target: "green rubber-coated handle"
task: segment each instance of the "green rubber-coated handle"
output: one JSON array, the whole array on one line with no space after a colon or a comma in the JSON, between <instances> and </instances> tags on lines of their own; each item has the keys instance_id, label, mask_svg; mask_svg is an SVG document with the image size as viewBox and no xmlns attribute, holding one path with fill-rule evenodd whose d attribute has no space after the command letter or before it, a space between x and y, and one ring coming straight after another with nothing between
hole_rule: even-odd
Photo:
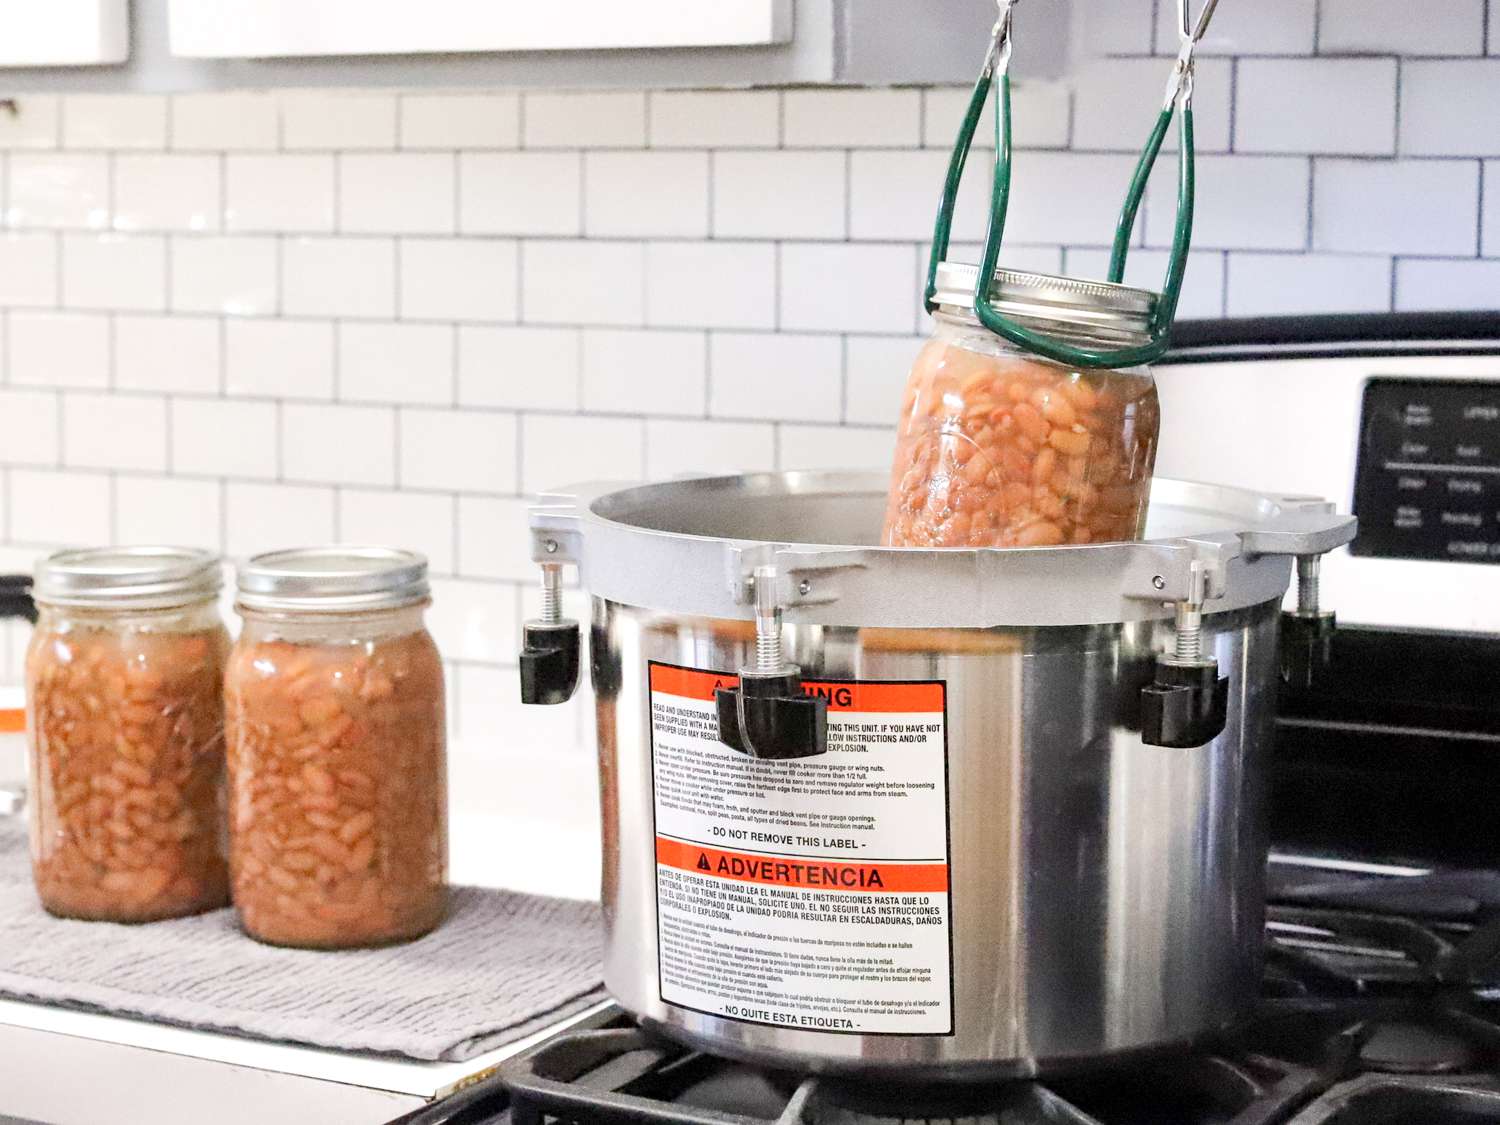
<instances>
[{"instance_id":1,"label":"green rubber-coated handle","mask_svg":"<svg viewBox=\"0 0 1500 1125\"><path fill-rule=\"evenodd\" d=\"M1008 72L1000 73L996 95L996 151L989 223L974 301L974 314L987 329L1028 351L1066 365L1087 368L1119 368L1148 364L1160 358L1168 349L1191 242L1195 187L1193 113L1190 104L1183 106L1179 121L1178 206L1172 247L1163 287L1149 324L1149 343L1121 349L1093 349L1067 344L1020 325L993 308L988 286L998 264L1010 196L1012 156L1011 98ZM953 212L969 150L994 77L988 62L972 93L950 161L935 226L925 292L927 311L935 311L936 272L950 245ZM1109 281L1119 282L1123 276L1130 238L1149 179L1176 107L1168 104L1160 114L1135 169L1117 225L1109 269Z\"/></svg>"}]
</instances>

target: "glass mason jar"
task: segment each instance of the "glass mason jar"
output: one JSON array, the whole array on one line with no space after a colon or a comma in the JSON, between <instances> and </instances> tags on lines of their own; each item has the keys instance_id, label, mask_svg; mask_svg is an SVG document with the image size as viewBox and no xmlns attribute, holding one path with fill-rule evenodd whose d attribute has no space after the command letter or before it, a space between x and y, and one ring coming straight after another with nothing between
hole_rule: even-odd
<instances>
[{"instance_id":1,"label":"glass mason jar","mask_svg":"<svg viewBox=\"0 0 1500 1125\"><path fill-rule=\"evenodd\" d=\"M944 262L938 269L934 331L918 356L905 389L882 540L889 547L998 547L1053 546L1139 538L1144 529L1159 428L1158 396L1148 367L1117 370L1073 368L1028 353L980 325L972 310L977 268ZM990 295L997 310L1024 326L1065 343L1092 348L1118 348L1147 343L1156 294L1123 286L997 269Z\"/></svg>"},{"instance_id":2,"label":"glass mason jar","mask_svg":"<svg viewBox=\"0 0 1500 1125\"><path fill-rule=\"evenodd\" d=\"M136 923L185 915L228 904L222 823L224 760L221 684L229 642L216 604L221 582L219 559L209 552L165 547L66 550L39 563L34 590L39 616L26 656L32 860L37 893L48 912L66 917Z\"/></svg>"},{"instance_id":3,"label":"glass mason jar","mask_svg":"<svg viewBox=\"0 0 1500 1125\"><path fill-rule=\"evenodd\" d=\"M438 651L422 620L429 601L426 560L418 554L381 548L332 547L275 552L254 557L239 571L237 607L245 624L230 658L225 683L233 898L246 933L271 944L317 948L373 946L415 938L437 926L446 910L447 828L444 680Z\"/></svg>"}]
</instances>

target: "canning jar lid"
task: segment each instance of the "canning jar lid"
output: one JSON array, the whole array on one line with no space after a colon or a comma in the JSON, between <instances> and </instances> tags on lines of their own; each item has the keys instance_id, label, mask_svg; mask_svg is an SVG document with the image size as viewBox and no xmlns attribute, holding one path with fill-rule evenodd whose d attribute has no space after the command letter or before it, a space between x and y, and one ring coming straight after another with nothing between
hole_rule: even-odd
<instances>
[{"instance_id":1,"label":"canning jar lid","mask_svg":"<svg viewBox=\"0 0 1500 1125\"><path fill-rule=\"evenodd\" d=\"M1024 326L1070 343L1088 346L1136 346L1151 343L1151 321L1159 296L1151 291L1109 282L1076 279L1026 271L996 268L989 295L996 310ZM978 325L973 308L979 270L976 265L944 261L936 271L934 298L945 313Z\"/></svg>"},{"instance_id":2,"label":"canning jar lid","mask_svg":"<svg viewBox=\"0 0 1500 1125\"><path fill-rule=\"evenodd\" d=\"M417 552L374 546L330 546L276 551L254 556L237 570L238 606L243 609L276 612L364 612L399 608L424 602L429 598L428 560Z\"/></svg>"},{"instance_id":3,"label":"canning jar lid","mask_svg":"<svg viewBox=\"0 0 1500 1125\"><path fill-rule=\"evenodd\" d=\"M165 546L140 546L59 550L37 564L32 594L36 601L45 605L95 608L156 609L180 606L216 597L222 585L219 555L200 549Z\"/></svg>"}]
</instances>

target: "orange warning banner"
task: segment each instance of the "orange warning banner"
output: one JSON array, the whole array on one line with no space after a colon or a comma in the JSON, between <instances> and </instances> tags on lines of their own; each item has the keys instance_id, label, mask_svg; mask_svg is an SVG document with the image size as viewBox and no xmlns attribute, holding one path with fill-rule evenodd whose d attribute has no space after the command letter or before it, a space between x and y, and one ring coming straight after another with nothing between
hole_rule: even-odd
<instances>
[{"instance_id":1,"label":"orange warning banner","mask_svg":"<svg viewBox=\"0 0 1500 1125\"><path fill-rule=\"evenodd\" d=\"M825 681L808 679L802 684L806 694L819 696L828 700L830 712L941 713L944 709L944 687L941 681L916 683ZM650 690L702 701L713 701L718 687L734 687L738 681L737 676L651 663L650 668Z\"/></svg>"},{"instance_id":2,"label":"orange warning banner","mask_svg":"<svg viewBox=\"0 0 1500 1125\"><path fill-rule=\"evenodd\" d=\"M20 733L25 731L25 712L21 709L0 709L0 734L7 733Z\"/></svg>"},{"instance_id":3,"label":"orange warning banner","mask_svg":"<svg viewBox=\"0 0 1500 1125\"><path fill-rule=\"evenodd\" d=\"M658 836L656 840L657 864L702 875L745 882L755 882L790 887L875 893L944 893L949 889L947 864L851 863L839 860L788 856L772 856L726 851Z\"/></svg>"}]
</instances>

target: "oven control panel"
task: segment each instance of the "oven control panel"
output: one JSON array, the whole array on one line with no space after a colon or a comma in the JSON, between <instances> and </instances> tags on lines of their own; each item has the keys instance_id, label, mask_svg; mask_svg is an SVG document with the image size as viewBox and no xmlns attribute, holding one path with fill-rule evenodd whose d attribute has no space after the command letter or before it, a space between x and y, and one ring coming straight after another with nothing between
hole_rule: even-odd
<instances>
[{"instance_id":1,"label":"oven control panel","mask_svg":"<svg viewBox=\"0 0 1500 1125\"><path fill-rule=\"evenodd\" d=\"M1364 388L1353 507L1359 519L1359 534L1349 550L1362 556L1500 563L1500 381L1381 378L1370 378Z\"/></svg>"}]
</instances>

